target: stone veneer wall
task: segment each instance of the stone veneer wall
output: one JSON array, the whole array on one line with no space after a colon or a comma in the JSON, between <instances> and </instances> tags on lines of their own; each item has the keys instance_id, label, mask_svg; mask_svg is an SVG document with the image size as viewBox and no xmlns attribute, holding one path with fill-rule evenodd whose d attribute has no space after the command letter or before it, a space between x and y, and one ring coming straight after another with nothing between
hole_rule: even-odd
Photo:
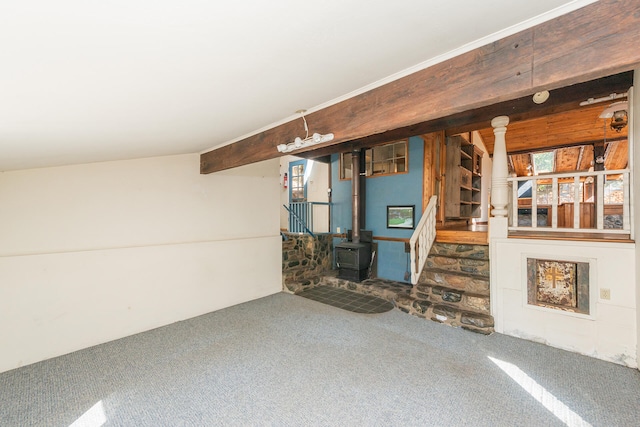
<instances>
[{"instance_id":1,"label":"stone veneer wall","mask_svg":"<svg viewBox=\"0 0 640 427\"><path fill-rule=\"evenodd\" d=\"M435 243L417 285L412 290L411 295L414 299L409 310L413 314L451 325L460 327L478 332L489 333L493 332L494 320L490 312L489 256L488 251L488 246L482 245L447 244Z\"/></svg>"},{"instance_id":2,"label":"stone veneer wall","mask_svg":"<svg viewBox=\"0 0 640 427\"><path fill-rule=\"evenodd\" d=\"M283 290L292 292L310 286L318 284L322 275L331 269L332 263L333 242L330 234L318 234L314 237L307 234L287 233L283 234L289 239L282 241L282 266Z\"/></svg>"}]
</instances>

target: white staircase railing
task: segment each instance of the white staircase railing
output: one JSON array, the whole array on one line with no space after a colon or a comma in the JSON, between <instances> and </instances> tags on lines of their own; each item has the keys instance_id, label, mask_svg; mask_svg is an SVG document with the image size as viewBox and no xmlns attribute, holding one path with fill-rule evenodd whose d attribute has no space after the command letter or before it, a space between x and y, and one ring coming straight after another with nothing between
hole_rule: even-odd
<instances>
[{"instance_id":1,"label":"white staircase railing","mask_svg":"<svg viewBox=\"0 0 640 427\"><path fill-rule=\"evenodd\" d=\"M426 262L430 250L436 235L436 220L437 200L437 196L432 196L410 240L411 280L412 285L416 285Z\"/></svg>"}]
</instances>

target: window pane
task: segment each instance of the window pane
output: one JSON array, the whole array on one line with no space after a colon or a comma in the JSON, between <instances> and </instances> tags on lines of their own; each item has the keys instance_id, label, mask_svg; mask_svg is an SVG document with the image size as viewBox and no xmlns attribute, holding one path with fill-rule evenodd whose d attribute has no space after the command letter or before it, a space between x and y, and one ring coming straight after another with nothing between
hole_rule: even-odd
<instances>
[{"instance_id":1,"label":"window pane","mask_svg":"<svg viewBox=\"0 0 640 427\"><path fill-rule=\"evenodd\" d=\"M304 197L304 189L302 188L292 188L292 198L295 200L303 199Z\"/></svg>"},{"instance_id":2,"label":"window pane","mask_svg":"<svg viewBox=\"0 0 640 427\"><path fill-rule=\"evenodd\" d=\"M532 155L533 159L534 167L534 173L536 174L553 172L554 168L554 154L553 150L548 152L540 153L536 153Z\"/></svg>"},{"instance_id":3,"label":"window pane","mask_svg":"<svg viewBox=\"0 0 640 427\"><path fill-rule=\"evenodd\" d=\"M623 184L621 179L614 180L606 180L604 184L604 204L622 204L624 199L622 185Z\"/></svg>"},{"instance_id":4,"label":"window pane","mask_svg":"<svg viewBox=\"0 0 640 427\"><path fill-rule=\"evenodd\" d=\"M551 204L552 198L552 184L539 184L537 188L537 204Z\"/></svg>"},{"instance_id":5,"label":"window pane","mask_svg":"<svg viewBox=\"0 0 640 427\"><path fill-rule=\"evenodd\" d=\"M366 168L367 176L372 175L392 174L397 173L407 172L407 141L400 141L381 146L377 146L367 151L366 162Z\"/></svg>"},{"instance_id":6,"label":"window pane","mask_svg":"<svg viewBox=\"0 0 640 427\"><path fill-rule=\"evenodd\" d=\"M341 156L340 167L341 165L340 176L341 179L351 179L352 175L352 170L351 172L352 164L352 157L351 153L342 153Z\"/></svg>"}]
</instances>

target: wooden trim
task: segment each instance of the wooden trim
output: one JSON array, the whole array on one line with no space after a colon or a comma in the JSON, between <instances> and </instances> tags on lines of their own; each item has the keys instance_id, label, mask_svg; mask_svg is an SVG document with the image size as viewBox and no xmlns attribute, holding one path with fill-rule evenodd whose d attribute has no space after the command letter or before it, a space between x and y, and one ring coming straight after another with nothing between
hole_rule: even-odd
<instances>
[{"instance_id":1,"label":"wooden trim","mask_svg":"<svg viewBox=\"0 0 640 427\"><path fill-rule=\"evenodd\" d=\"M546 240L579 241L610 243L634 243L634 240L629 239L628 235L612 234L590 233L569 232L563 233L559 232L551 233L516 231L509 231L508 238L511 239L523 239Z\"/></svg>"},{"instance_id":2,"label":"wooden trim","mask_svg":"<svg viewBox=\"0 0 640 427\"><path fill-rule=\"evenodd\" d=\"M469 244L476 245L488 245L488 233L484 231L449 230L447 229L436 229L436 242L443 243Z\"/></svg>"},{"instance_id":3,"label":"wooden trim","mask_svg":"<svg viewBox=\"0 0 640 427\"><path fill-rule=\"evenodd\" d=\"M398 238L382 236L373 236L373 240L385 241L402 242L406 242L404 243L410 242L410 238Z\"/></svg>"},{"instance_id":4,"label":"wooden trim","mask_svg":"<svg viewBox=\"0 0 640 427\"><path fill-rule=\"evenodd\" d=\"M321 149L329 146L335 152L339 144L362 142L369 144L429 132L425 128L430 122L463 112L526 96L541 90L555 89L633 69L640 61L640 50L636 47L640 36L640 16L637 12L637 0L601 0L570 13L437 64L308 115L307 119L318 133L334 132L336 138L332 141L294 152L294 155L319 150L318 155L327 155ZM296 119L276 127L201 155L201 173L210 173L281 156L276 149L277 145L303 132L303 122ZM347 150L351 147L347 145L340 149Z\"/></svg>"}]
</instances>

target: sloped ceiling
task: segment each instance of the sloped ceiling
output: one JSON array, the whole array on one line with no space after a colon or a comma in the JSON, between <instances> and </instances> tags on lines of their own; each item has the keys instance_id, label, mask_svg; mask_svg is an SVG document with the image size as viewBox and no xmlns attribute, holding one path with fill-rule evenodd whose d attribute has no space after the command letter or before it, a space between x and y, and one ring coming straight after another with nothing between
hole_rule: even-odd
<instances>
[{"instance_id":1,"label":"sloped ceiling","mask_svg":"<svg viewBox=\"0 0 640 427\"><path fill-rule=\"evenodd\" d=\"M23 0L3 3L0 7L0 171L206 151L291 118L296 110L309 109L331 102L382 81L388 81L439 60L581 7L593 1L541 0L533 2L454 0L447 2L408 0L390 1L374 0L303 2L289 0L225 2L186 0L120 0L96 3L82 0L40 1Z\"/></svg>"}]
</instances>

